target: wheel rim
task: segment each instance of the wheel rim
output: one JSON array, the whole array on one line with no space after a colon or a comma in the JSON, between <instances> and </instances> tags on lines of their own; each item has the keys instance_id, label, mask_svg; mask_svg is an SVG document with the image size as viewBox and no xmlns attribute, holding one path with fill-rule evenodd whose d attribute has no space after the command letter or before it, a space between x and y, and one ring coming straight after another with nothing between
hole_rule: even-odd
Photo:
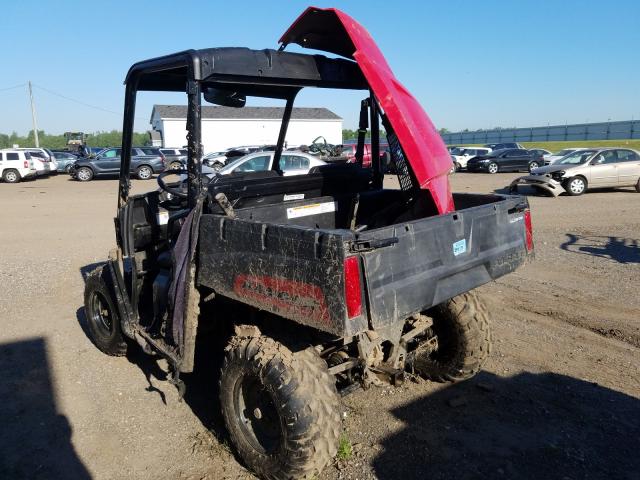
<instances>
[{"instance_id":1,"label":"wheel rim","mask_svg":"<svg viewBox=\"0 0 640 480\"><path fill-rule=\"evenodd\" d=\"M530 165L530 170L532 170L538 168L539 166L537 162L532 162Z\"/></svg>"},{"instance_id":2,"label":"wheel rim","mask_svg":"<svg viewBox=\"0 0 640 480\"><path fill-rule=\"evenodd\" d=\"M580 179L575 179L571 181L570 185L570 189L572 193L581 193L583 192L585 187L584 182Z\"/></svg>"},{"instance_id":3,"label":"wheel rim","mask_svg":"<svg viewBox=\"0 0 640 480\"><path fill-rule=\"evenodd\" d=\"M86 181L84 180L89 180L91 177L89 170L85 168L81 168L77 173L77 177L81 180Z\"/></svg>"},{"instance_id":4,"label":"wheel rim","mask_svg":"<svg viewBox=\"0 0 640 480\"><path fill-rule=\"evenodd\" d=\"M105 333L110 334L113 326L113 317L107 301L103 294L99 292L93 292L90 303L91 310L89 313L91 321Z\"/></svg>"},{"instance_id":5,"label":"wheel rim","mask_svg":"<svg viewBox=\"0 0 640 480\"><path fill-rule=\"evenodd\" d=\"M182 167L181 163L175 162L171 164L170 168L173 170L178 170L182 168Z\"/></svg>"},{"instance_id":6,"label":"wheel rim","mask_svg":"<svg viewBox=\"0 0 640 480\"><path fill-rule=\"evenodd\" d=\"M490 164L488 168L490 173L497 173L498 170L498 166L495 164Z\"/></svg>"},{"instance_id":7,"label":"wheel rim","mask_svg":"<svg viewBox=\"0 0 640 480\"><path fill-rule=\"evenodd\" d=\"M281 443L282 435L282 430L277 411L269 393L255 376L245 374L236 383L234 389L234 405L237 418L236 419L242 433L247 442L257 451L263 454L270 454L276 451Z\"/></svg>"},{"instance_id":8,"label":"wheel rim","mask_svg":"<svg viewBox=\"0 0 640 480\"><path fill-rule=\"evenodd\" d=\"M147 167L141 167L138 174L139 178L143 179L147 179L151 176L151 172L149 168Z\"/></svg>"},{"instance_id":9,"label":"wheel rim","mask_svg":"<svg viewBox=\"0 0 640 480\"><path fill-rule=\"evenodd\" d=\"M5 177L7 181L12 183L16 181L17 181L17 176L15 172L7 172Z\"/></svg>"}]
</instances>

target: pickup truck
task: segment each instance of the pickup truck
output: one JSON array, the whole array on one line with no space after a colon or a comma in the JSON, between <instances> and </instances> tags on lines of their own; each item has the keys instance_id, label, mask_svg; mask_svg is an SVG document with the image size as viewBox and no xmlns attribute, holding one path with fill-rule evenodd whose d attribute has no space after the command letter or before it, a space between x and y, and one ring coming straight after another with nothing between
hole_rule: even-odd
<instances>
[{"instance_id":1,"label":"pickup truck","mask_svg":"<svg viewBox=\"0 0 640 480\"><path fill-rule=\"evenodd\" d=\"M208 355L224 340L224 359L220 367L219 396L223 420L239 458L258 476L275 480L316 476L335 456L341 431L340 396L373 385L401 383L407 370L436 381L462 381L479 372L491 349L489 313L474 288L513 271L533 255L531 217L526 197L452 193L449 183L450 156L437 131L416 99L396 79L378 47L360 24L340 10L309 7L280 38L281 49L217 48L185 51L139 62L131 67L126 78L122 157L115 225L117 246L110 253L107 262L86 277L85 310L89 334L96 346L109 355L123 355L137 344L145 352L167 358L173 382L182 394L187 387L179 375L193 371L196 346ZM315 166L305 175L285 175L280 162L294 100L302 88L361 90L359 147L363 147L366 129L370 132L371 167L363 165L363 148L357 148L356 162ZM239 109L252 96L283 99L286 105L269 171L202 176L201 101ZM187 169L162 172L157 179L160 190L130 196L131 146L137 91L187 92ZM384 178L380 158L381 124L398 180L392 185ZM343 58L288 52L286 46L293 43L339 56Z\"/></svg>"}]
</instances>

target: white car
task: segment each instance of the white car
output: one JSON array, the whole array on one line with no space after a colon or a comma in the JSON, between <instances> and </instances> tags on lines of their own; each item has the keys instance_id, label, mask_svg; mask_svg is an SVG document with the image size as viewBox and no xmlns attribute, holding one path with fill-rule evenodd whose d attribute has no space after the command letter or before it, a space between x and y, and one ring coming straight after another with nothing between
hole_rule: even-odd
<instances>
[{"instance_id":1,"label":"white car","mask_svg":"<svg viewBox=\"0 0 640 480\"><path fill-rule=\"evenodd\" d=\"M452 150L451 154L454 164L456 171L466 168L468 160L474 157L490 153L493 149L486 147L457 147L456 149Z\"/></svg>"},{"instance_id":2,"label":"white car","mask_svg":"<svg viewBox=\"0 0 640 480\"><path fill-rule=\"evenodd\" d=\"M266 171L271 169L274 155L274 151L264 151L246 155L235 160L225 166L218 171L219 174L225 175L242 172L249 172ZM283 152L280 159L280 168L285 176L302 175L308 173L311 168L328 164L312 155L299 151L292 152ZM217 172L212 168L203 166L203 172L208 174Z\"/></svg>"},{"instance_id":3,"label":"white car","mask_svg":"<svg viewBox=\"0 0 640 480\"><path fill-rule=\"evenodd\" d=\"M32 147L34 148L21 148L15 149L20 151L29 152L38 176L48 175L57 171L57 162L53 161L52 162L53 154L46 151L46 149Z\"/></svg>"},{"instance_id":4,"label":"white car","mask_svg":"<svg viewBox=\"0 0 640 480\"><path fill-rule=\"evenodd\" d=\"M30 153L13 149L2 149L0 152L0 177L4 182L11 183L16 183L27 178L35 177L37 172L31 157Z\"/></svg>"},{"instance_id":5,"label":"white car","mask_svg":"<svg viewBox=\"0 0 640 480\"><path fill-rule=\"evenodd\" d=\"M545 155L543 157L545 165L550 165L555 163L566 156L574 152L583 150L587 150L589 148L566 148L561 150L550 155Z\"/></svg>"}]
</instances>

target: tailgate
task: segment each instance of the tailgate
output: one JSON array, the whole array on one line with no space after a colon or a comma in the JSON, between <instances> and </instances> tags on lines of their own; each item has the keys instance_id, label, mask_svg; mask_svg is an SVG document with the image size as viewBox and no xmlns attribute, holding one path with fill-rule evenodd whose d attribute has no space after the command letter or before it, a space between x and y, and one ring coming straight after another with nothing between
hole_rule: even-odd
<instances>
[{"instance_id":1,"label":"tailgate","mask_svg":"<svg viewBox=\"0 0 640 480\"><path fill-rule=\"evenodd\" d=\"M458 211L448 214L366 232L359 235L358 243L365 251L368 245L388 245L362 252L364 271L370 318L374 328L383 327L479 286L514 270L523 263L532 247L531 233L527 231L526 224L530 224L527 200L521 197L504 197L503 200Z\"/></svg>"}]
</instances>

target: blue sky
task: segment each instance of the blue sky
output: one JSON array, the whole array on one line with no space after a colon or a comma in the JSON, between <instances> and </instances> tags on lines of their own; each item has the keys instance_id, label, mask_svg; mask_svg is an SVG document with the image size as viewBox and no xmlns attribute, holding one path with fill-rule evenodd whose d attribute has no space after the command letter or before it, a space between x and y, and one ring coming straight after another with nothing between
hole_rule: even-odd
<instances>
[{"instance_id":1,"label":"blue sky","mask_svg":"<svg viewBox=\"0 0 640 480\"><path fill-rule=\"evenodd\" d=\"M400 81L416 96L437 126L451 130L541 125L640 118L640 0L585 0L384 1L368 0L315 5L339 7L364 25L372 34ZM0 133L26 133L32 126L26 87L2 90L32 80L34 86L39 128L51 133L120 129L124 89L122 82L129 66L136 61L185 49L221 46L245 46L253 48L276 48L279 36L309 3L297 1L112 1L106 2L22 0L3 4L2 74L0 80ZM359 94L318 92L302 93L297 106L326 106L345 118L345 128L356 128ZM136 131L149 129L148 121L153 103L184 103L184 96L145 93L138 99ZM52 92L105 110L94 109L56 95Z\"/></svg>"}]
</instances>

